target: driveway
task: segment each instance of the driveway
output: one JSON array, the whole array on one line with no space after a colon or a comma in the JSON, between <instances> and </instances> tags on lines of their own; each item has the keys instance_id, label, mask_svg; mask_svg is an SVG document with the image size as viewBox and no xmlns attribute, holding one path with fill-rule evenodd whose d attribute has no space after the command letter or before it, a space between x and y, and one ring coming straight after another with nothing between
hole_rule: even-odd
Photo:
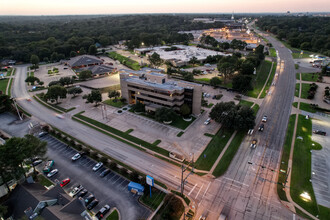
<instances>
[{"instance_id":1,"label":"driveway","mask_svg":"<svg viewBox=\"0 0 330 220\"><path fill-rule=\"evenodd\" d=\"M106 204L110 205L111 208L116 207L119 211L122 219L146 219L152 212L138 202L138 196L128 191L127 187L130 181L113 172L112 172L103 178L99 177L100 173L106 169L103 167L96 172L92 172L92 168L97 162L85 156L74 162L71 161L71 158L77 151L71 148L66 147L66 145L48 134L40 139L48 142L48 150L47 155L49 159L53 159L55 162L54 168L56 168L60 171L54 176L50 180L57 182L69 177L72 181L63 189L67 192L70 192L76 185L81 184L84 188L88 190L88 194L91 193L99 200L99 204L92 210L95 213ZM42 164L37 168L42 168L43 164Z\"/></svg>"}]
</instances>

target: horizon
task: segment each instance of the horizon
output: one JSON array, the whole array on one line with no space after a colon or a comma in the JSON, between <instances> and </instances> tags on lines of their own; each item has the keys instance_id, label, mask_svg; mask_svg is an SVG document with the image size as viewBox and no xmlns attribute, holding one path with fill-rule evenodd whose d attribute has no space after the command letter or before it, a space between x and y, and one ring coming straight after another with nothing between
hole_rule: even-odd
<instances>
[{"instance_id":1,"label":"horizon","mask_svg":"<svg viewBox=\"0 0 330 220\"><path fill-rule=\"evenodd\" d=\"M288 2L285 0L272 0L264 2L263 0L226 0L220 2L216 0L207 0L202 2L198 0L180 0L182 1L172 0L155 2L151 0L142 0L138 2L134 0L123 0L119 2L103 0L96 0L91 3L89 1L69 0L59 0L55 2L45 2L41 0L32 0L28 2L24 0L2 0L0 3L0 16L50 16L67 15L105 15L140 14L228 14L234 13L237 14L258 14L285 13L289 11L292 13L330 13L330 2L327 0L316 0L312 2L301 2L297 0L292 0Z\"/></svg>"}]
</instances>

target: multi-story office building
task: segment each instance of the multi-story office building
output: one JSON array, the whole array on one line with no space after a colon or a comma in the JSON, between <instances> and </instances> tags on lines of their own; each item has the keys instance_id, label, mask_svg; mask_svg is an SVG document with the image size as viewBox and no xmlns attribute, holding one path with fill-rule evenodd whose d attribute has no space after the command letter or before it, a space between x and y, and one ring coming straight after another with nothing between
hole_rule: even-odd
<instances>
[{"instance_id":1,"label":"multi-story office building","mask_svg":"<svg viewBox=\"0 0 330 220\"><path fill-rule=\"evenodd\" d=\"M178 81L168 80L167 75L156 72L149 71L142 71L122 70L120 74L121 92L122 97L126 99L129 104L134 104L139 101L146 104L146 111L155 111L156 109L164 106L179 111L182 104L187 104L190 108L193 115L199 115L201 110L202 88L201 84L192 83L184 81Z\"/></svg>"}]
</instances>

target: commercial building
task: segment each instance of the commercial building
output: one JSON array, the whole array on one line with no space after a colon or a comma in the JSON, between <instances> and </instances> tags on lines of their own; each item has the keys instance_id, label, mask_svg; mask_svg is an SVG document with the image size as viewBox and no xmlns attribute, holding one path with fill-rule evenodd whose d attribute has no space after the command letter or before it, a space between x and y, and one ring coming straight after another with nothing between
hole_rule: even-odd
<instances>
[{"instance_id":1,"label":"commercial building","mask_svg":"<svg viewBox=\"0 0 330 220\"><path fill-rule=\"evenodd\" d=\"M102 60L97 57L89 55L80 55L82 56L77 56L72 58L66 62L67 65L73 69L77 69L86 67L90 66L99 65L103 64L103 60Z\"/></svg>"},{"instance_id":2,"label":"commercial building","mask_svg":"<svg viewBox=\"0 0 330 220\"><path fill-rule=\"evenodd\" d=\"M178 112L183 104L187 104L190 108L193 115L199 115L201 110L202 90L202 86L199 84L182 81L169 80L167 75L158 72L146 71L120 70L120 75L121 93L122 97L126 99L130 105L139 102L146 104L146 111L154 112L157 108L164 107L172 108Z\"/></svg>"}]
</instances>

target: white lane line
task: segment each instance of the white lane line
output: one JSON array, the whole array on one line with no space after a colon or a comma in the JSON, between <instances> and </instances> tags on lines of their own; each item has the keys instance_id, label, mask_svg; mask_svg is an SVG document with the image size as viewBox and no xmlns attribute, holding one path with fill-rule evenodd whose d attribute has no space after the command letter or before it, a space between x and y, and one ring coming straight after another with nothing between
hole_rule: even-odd
<instances>
[{"instance_id":1,"label":"white lane line","mask_svg":"<svg viewBox=\"0 0 330 220\"><path fill-rule=\"evenodd\" d=\"M195 195L195 200L197 198L200 192L204 185L204 183L203 183L196 196Z\"/></svg>"},{"instance_id":2,"label":"white lane line","mask_svg":"<svg viewBox=\"0 0 330 220\"><path fill-rule=\"evenodd\" d=\"M211 182L210 181L205 191L199 204L200 204L207 192L210 186Z\"/></svg>"},{"instance_id":3,"label":"white lane line","mask_svg":"<svg viewBox=\"0 0 330 220\"><path fill-rule=\"evenodd\" d=\"M197 182L188 194L188 197L190 195L197 185Z\"/></svg>"},{"instance_id":4,"label":"white lane line","mask_svg":"<svg viewBox=\"0 0 330 220\"><path fill-rule=\"evenodd\" d=\"M295 214L293 214L293 220L295 220Z\"/></svg>"}]
</instances>

